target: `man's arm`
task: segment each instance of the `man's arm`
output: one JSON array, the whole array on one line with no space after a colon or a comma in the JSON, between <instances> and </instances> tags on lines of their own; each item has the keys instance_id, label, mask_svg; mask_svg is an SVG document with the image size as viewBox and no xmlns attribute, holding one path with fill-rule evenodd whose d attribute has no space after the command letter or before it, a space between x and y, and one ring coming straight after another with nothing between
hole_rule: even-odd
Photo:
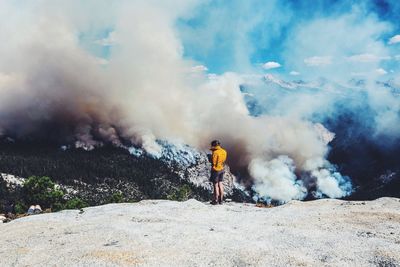
<instances>
[{"instance_id":1,"label":"man's arm","mask_svg":"<svg viewBox=\"0 0 400 267\"><path fill-rule=\"evenodd\" d=\"M207 156L208 162L212 164L213 163L212 154L207 154Z\"/></svg>"},{"instance_id":2,"label":"man's arm","mask_svg":"<svg viewBox=\"0 0 400 267\"><path fill-rule=\"evenodd\" d=\"M212 157L213 157L212 163L212 167L215 168L216 168L218 164L218 158L219 160L218 155L217 153L213 153Z\"/></svg>"}]
</instances>

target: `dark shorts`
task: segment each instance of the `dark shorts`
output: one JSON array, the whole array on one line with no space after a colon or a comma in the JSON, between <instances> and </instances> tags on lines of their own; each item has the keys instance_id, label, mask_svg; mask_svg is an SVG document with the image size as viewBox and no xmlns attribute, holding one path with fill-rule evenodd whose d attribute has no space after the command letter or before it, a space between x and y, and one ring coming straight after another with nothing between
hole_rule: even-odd
<instances>
[{"instance_id":1,"label":"dark shorts","mask_svg":"<svg viewBox=\"0 0 400 267\"><path fill-rule=\"evenodd\" d=\"M219 171L212 170L211 173L210 179L209 180L214 183L221 182L223 181L224 171L225 170Z\"/></svg>"}]
</instances>

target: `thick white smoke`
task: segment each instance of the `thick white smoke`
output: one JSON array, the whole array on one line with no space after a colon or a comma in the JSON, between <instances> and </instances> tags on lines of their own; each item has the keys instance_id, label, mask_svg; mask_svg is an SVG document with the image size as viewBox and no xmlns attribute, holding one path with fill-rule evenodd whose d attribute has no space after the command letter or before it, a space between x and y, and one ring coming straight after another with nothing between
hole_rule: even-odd
<instances>
[{"instance_id":1,"label":"thick white smoke","mask_svg":"<svg viewBox=\"0 0 400 267\"><path fill-rule=\"evenodd\" d=\"M243 81L241 75L230 73L219 75L206 75L196 63L183 57L183 48L174 26L177 19L190 12L198 1L132 1L116 1L105 15L104 10L106 1L89 1L82 5L80 1L37 1L26 4L16 4L0 3L0 34L8 40L0 44L0 134L23 138L49 138L64 142L73 141L77 147L92 148L105 141L118 145L128 142L141 146L149 153L156 155L162 150L156 140L163 139L186 143L201 149L206 149L212 139L220 139L229 152L229 163L234 171L249 174L254 183L253 187L260 197L285 201L304 198L307 191L306 179L316 180L318 193L331 197L343 197L350 192L352 186L342 186L346 182L325 159L328 149L327 140L333 136L321 125L317 126L309 122L293 117L250 116L240 90L240 85ZM84 39L96 36L89 45ZM97 49L103 51L96 55L92 52ZM103 28L112 29L105 33Z\"/></svg>"},{"instance_id":2,"label":"thick white smoke","mask_svg":"<svg viewBox=\"0 0 400 267\"><path fill-rule=\"evenodd\" d=\"M306 196L307 190L304 186L301 180L297 181L296 175L294 174L295 168L293 160L286 156L279 156L279 157L270 161L266 161L263 159L253 159L249 164L250 173L255 179L254 190L261 196L286 202L293 199L302 199Z\"/></svg>"}]
</instances>

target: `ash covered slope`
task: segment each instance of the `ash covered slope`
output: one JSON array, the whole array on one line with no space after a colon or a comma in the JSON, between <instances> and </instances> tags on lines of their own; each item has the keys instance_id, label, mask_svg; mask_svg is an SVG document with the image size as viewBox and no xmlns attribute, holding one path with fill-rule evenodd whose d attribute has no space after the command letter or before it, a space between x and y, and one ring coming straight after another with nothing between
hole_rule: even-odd
<instances>
[{"instance_id":1,"label":"ash covered slope","mask_svg":"<svg viewBox=\"0 0 400 267\"><path fill-rule=\"evenodd\" d=\"M294 201L272 209L258 208L252 205L235 203L219 206L210 206L194 200L183 202L149 200L134 204L114 204L84 209L83 213L73 210L22 218L0 226L0 258L4 266L39 266L43 265L110 266L252 266L398 266L400 262L400 200L395 198L383 198L370 202L352 202L326 199L307 202Z\"/></svg>"}]
</instances>

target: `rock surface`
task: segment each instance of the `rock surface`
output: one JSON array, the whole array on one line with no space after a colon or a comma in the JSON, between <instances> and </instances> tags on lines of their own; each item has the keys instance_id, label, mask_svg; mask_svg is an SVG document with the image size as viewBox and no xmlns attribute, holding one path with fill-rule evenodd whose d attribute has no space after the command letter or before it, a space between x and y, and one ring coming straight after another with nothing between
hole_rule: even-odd
<instances>
[{"instance_id":1,"label":"rock surface","mask_svg":"<svg viewBox=\"0 0 400 267\"><path fill-rule=\"evenodd\" d=\"M326 199L308 202L293 201L275 208L259 208L249 204L228 203L221 206L213 206L193 200L182 202L159 200L155 201L149 200L133 204L112 204L84 209L84 211L74 210L25 217L6 224L0 224L0 266L198 266L400 266L400 200L395 198L382 198L371 202L352 202Z\"/></svg>"}]
</instances>

